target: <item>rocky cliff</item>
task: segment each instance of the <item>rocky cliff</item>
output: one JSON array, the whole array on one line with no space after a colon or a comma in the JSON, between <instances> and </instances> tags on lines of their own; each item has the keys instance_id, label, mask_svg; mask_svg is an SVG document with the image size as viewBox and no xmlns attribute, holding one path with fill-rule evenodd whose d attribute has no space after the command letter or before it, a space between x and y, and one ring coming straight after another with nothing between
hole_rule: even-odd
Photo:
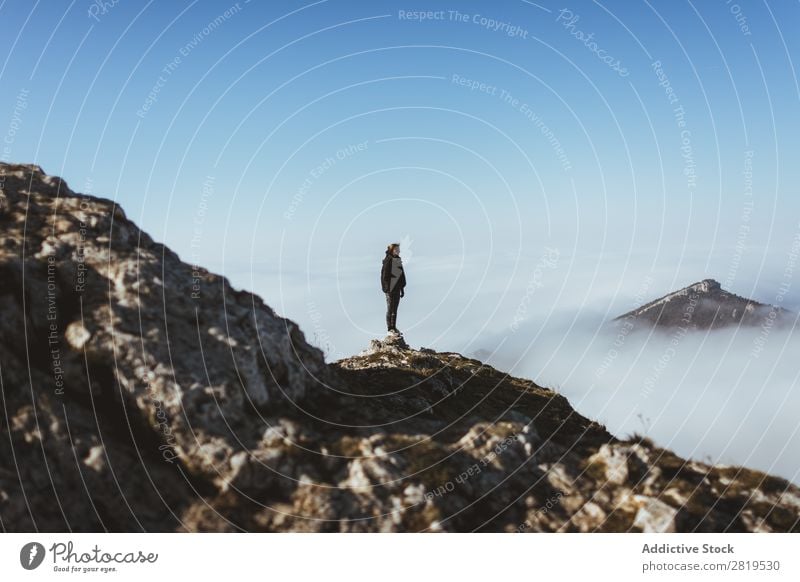
<instances>
[{"instance_id":1,"label":"rocky cliff","mask_svg":"<svg viewBox=\"0 0 800 582\"><path fill-rule=\"evenodd\" d=\"M73 193L62 179L47 175L37 166L0 164L0 377L3 438L0 442L0 527L10 531L799 531L800 491L785 480L741 467L714 467L680 458L646 439L621 440L573 410L563 395L457 354L410 348L400 337L374 341L363 353L328 365L293 322L278 315L256 295L234 290L225 278L192 267L138 229L112 201Z\"/></svg>"}]
</instances>

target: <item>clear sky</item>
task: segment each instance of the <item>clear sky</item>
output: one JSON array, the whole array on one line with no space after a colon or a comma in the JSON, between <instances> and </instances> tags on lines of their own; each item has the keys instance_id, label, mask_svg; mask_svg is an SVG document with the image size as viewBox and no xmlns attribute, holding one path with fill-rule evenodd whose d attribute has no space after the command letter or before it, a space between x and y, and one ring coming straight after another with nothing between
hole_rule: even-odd
<instances>
[{"instance_id":1,"label":"clear sky","mask_svg":"<svg viewBox=\"0 0 800 582\"><path fill-rule=\"evenodd\" d=\"M654 294L713 276L738 293L769 300L782 276L785 256L799 227L797 37L800 7L796 2L747 3L717 2L379 2L36 2L8 0L0 4L0 111L6 128L3 160L39 163L47 172L63 176L73 189L116 199L141 226L187 259L224 272L236 284L262 294L277 310L307 326L327 320L326 333L348 353L382 330L382 301L376 273L386 243L405 240L410 288L398 321L432 345L451 335L451 322L469 342L483 329L502 328L511 320L546 248L558 250L559 267L546 270L547 309L628 300L649 274L655 276Z\"/></svg>"},{"instance_id":2,"label":"clear sky","mask_svg":"<svg viewBox=\"0 0 800 582\"><path fill-rule=\"evenodd\" d=\"M73 190L115 199L140 226L183 258L227 275L235 286L256 292L279 313L296 321L330 361L354 353L385 332L379 265L388 242L401 242L409 287L399 309L398 325L412 345L472 353L563 389L583 413L606 420L615 432L636 427L622 405L607 414L608 390L628 387L623 401L653 417L669 407L664 401L648 411L630 377L645 377L663 354L661 346L621 358L605 385L592 373L610 348L594 339L604 321L647 300L710 276L740 295L799 308L800 288L795 271L800 233L800 87L798 83L800 3L662 0L552 3L524 1L173 1L169 2L0 0L0 126L3 161L34 163L65 179ZM677 431L684 435L683 453L724 459L731 435L758 443L768 419L776 428L767 442L798 443L795 417L767 418L797 399L797 379L782 336L773 335L770 356L750 365L745 390L770 395L750 431L739 430L754 408L745 397L707 448L693 449L709 426L704 407L689 429L677 422L655 423L652 431L666 444ZM705 387L728 403L733 380L712 368L695 370L677 355L663 384L693 394ZM796 477L797 460L741 445L733 457ZM742 363L752 339L740 337L705 354L701 361ZM695 361L706 343L695 338L683 348ZM687 421L680 401L669 418ZM563 341L579 328L579 341Z\"/></svg>"}]
</instances>

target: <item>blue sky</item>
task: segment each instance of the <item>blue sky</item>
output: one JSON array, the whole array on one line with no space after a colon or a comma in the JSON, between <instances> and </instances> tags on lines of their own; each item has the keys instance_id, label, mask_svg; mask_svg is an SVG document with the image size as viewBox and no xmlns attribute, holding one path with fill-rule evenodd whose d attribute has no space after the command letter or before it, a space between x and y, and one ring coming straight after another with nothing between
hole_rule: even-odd
<instances>
[{"instance_id":1,"label":"blue sky","mask_svg":"<svg viewBox=\"0 0 800 582\"><path fill-rule=\"evenodd\" d=\"M399 309L398 325L412 345L472 354L563 391L579 411L605 422L615 433L644 432L687 456L748 464L797 480L797 459L788 452L800 445L792 404L797 402L796 337L774 332L762 359L750 357L753 341L744 331L688 338L660 379L663 390L644 402L640 384L659 364L665 349L657 340L629 348L602 379L595 373L614 341L602 333L604 321L645 301L710 276L740 295L800 309L796 267L800 236L798 79L800 6L797 2L526 2L350 2L173 2L0 0L0 125L3 161L34 163L65 179L73 190L115 199L140 226L188 261L227 275L235 286L256 292L279 313L298 322L309 340L324 350L329 361L353 354L384 333L384 301L378 278L383 251L389 242L401 242L409 286Z\"/></svg>"},{"instance_id":2,"label":"blue sky","mask_svg":"<svg viewBox=\"0 0 800 582\"><path fill-rule=\"evenodd\" d=\"M454 342L465 350L484 329L502 328L512 317L538 258L549 248L559 249L560 266L548 273L551 297L541 310L625 304L649 273L657 277L654 292L666 291L706 277L717 277L737 292L769 300L783 272L786 253L799 227L797 106L800 93L793 63L800 58L792 31L800 21L798 3L576 2L569 4L518 2L137 2L28 2L8 0L0 4L1 122L19 121L2 158L36 164L65 178L73 189L116 199L141 226L187 259L226 273L236 285L257 291L280 312L309 327L311 303L341 336L342 352L351 352L382 329L382 300L374 272L387 242L408 240L410 293L400 320L426 343ZM745 168L752 169L752 190L746 191ZM430 12L422 22L409 16L416 11Z\"/></svg>"},{"instance_id":3,"label":"blue sky","mask_svg":"<svg viewBox=\"0 0 800 582\"><path fill-rule=\"evenodd\" d=\"M790 3L751 5L670 2L545 4L503 2L399 4L395 2L147 3L36 3L7 1L2 5L3 81L2 109L11 121L22 91L26 108L5 158L35 162L67 179L74 189L114 198L145 228L188 259L228 271L233 280L271 297L280 273L329 274L347 287L344 268L359 274L359 261L375 261L387 241L408 237L419 260L471 259L454 293L470 297L469 280L504 261L536 259L547 245L588 264L569 265L585 273L591 256L630 258L635 251L651 255L653 263L634 266L634 270L657 268L661 262L706 257L675 282L723 275L726 251L735 251L746 200L743 170L750 159L753 175L753 211L748 213L747 262L754 267L789 243L798 226L796 109L799 89L792 65L797 43L785 32L800 10ZM758 281L733 279L742 293ZM409 15L422 9L429 18L420 22ZM199 217L202 231L192 244ZM615 62L607 65L593 49ZM712 265L711 252L723 255Z\"/></svg>"}]
</instances>

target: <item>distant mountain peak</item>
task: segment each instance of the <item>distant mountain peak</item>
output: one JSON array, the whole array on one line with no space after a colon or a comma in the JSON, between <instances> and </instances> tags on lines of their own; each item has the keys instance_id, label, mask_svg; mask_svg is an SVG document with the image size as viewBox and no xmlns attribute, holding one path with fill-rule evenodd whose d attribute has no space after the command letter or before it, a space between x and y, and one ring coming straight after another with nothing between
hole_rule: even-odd
<instances>
[{"instance_id":1,"label":"distant mountain peak","mask_svg":"<svg viewBox=\"0 0 800 582\"><path fill-rule=\"evenodd\" d=\"M759 327L769 320L770 324L788 322L792 313L784 309L739 296L723 289L719 282L711 278L706 278L651 301L614 319L615 322L625 321L635 324L640 323L652 326L665 327L685 327L697 329L711 329L735 325Z\"/></svg>"}]
</instances>

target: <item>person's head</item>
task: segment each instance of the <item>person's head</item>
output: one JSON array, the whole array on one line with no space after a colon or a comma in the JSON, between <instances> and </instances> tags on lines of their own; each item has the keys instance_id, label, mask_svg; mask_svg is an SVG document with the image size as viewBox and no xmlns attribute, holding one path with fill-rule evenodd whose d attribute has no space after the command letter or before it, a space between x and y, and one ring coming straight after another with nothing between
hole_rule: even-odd
<instances>
[{"instance_id":1,"label":"person's head","mask_svg":"<svg viewBox=\"0 0 800 582\"><path fill-rule=\"evenodd\" d=\"M393 243L389 245L388 244L387 253L394 256L399 256L400 252L400 244L398 243Z\"/></svg>"}]
</instances>

